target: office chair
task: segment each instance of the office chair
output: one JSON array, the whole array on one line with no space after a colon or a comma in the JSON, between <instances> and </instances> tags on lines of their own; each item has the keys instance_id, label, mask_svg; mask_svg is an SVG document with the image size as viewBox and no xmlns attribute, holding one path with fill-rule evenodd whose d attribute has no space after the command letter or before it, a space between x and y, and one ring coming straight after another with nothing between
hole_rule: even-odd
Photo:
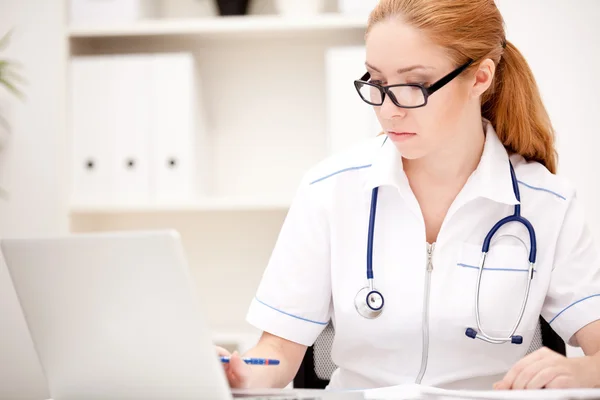
<instances>
[{"instance_id":1,"label":"office chair","mask_svg":"<svg viewBox=\"0 0 600 400\"><path fill-rule=\"evenodd\" d=\"M331 376L337 367L330 358L331 348L335 333L331 322L317 339L314 345L308 348L298 371L293 382L295 388L324 389L328 384ZM541 316L528 353L530 353L544 346L552 350L561 354L566 355L566 346L563 340L559 336Z\"/></svg>"}]
</instances>

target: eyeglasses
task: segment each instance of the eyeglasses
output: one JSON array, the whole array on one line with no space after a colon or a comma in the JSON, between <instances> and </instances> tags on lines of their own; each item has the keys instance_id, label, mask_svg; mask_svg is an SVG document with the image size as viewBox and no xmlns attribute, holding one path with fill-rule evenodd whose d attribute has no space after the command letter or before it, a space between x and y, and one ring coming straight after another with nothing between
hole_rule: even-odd
<instances>
[{"instance_id":1,"label":"eyeglasses","mask_svg":"<svg viewBox=\"0 0 600 400\"><path fill-rule=\"evenodd\" d=\"M427 86L420 84L400 84L383 86L368 82L370 78L370 73L368 72L359 79L354 81L355 87L362 100L371 105L378 106L383 105L386 94L397 107L406 108L417 108L425 106L430 96L458 76L472 64L473 60L470 60L431 85Z\"/></svg>"}]
</instances>

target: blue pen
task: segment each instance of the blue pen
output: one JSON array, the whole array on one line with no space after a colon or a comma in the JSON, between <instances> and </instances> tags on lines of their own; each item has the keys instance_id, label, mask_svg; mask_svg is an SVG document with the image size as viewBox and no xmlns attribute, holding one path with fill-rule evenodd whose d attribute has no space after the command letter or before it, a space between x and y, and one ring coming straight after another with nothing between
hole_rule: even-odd
<instances>
[{"instance_id":1,"label":"blue pen","mask_svg":"<svg viewBox=\"0 0 600 400\"><path fill-rule=\"evenodd\" d=\"M257 365L279 365L280 361L275 359L256 358L242 357L242 362L243 360L246 364ZM230 357L225 356L221 356L220 359L222 363L229 363L230 359Z\"/></svg>"}]
</instances>

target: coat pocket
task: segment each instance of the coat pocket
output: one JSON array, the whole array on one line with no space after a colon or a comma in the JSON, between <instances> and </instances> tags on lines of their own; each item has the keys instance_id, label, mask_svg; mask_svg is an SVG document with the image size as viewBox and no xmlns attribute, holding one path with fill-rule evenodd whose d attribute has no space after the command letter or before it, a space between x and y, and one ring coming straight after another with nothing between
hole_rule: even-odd
<instances>
[{"instance_id":1,"label":"coat pocket","mask_svg":"<svg viewBox=\"0 0 600 400\"><path fill-rule=\"evenodd\" d=\"M479 285L479 315L482 329L487 335L505 337L509 335L519 318L528 285L532 288L535 280L530 279L528 255L528 251L524 246L498 244L491 246L486 258L484 267ZM463 243L456 267L452 272L454 305L459 309L458 314L466 326L478 330L476 322L475 312L476 296L478 283L479 267L482 253L481 247L470 243ZM540 312L532 305L530 288L530 294L519 326L515 334L522 335L529 333L535 329Z\"/></svg>"}]
</instances>

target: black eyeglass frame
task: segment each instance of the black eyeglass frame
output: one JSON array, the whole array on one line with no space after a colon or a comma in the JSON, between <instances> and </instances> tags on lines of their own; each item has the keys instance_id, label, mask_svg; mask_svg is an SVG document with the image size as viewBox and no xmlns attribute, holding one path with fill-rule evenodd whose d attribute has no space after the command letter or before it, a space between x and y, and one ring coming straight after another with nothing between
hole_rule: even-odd
<instances>
[{"instance_id":1,"label":"black eyeglass frame","mask_svg":"<svg viewBox=\"0 0 600 400\"><path fill-rule=\"evenodd\" d=\"M384 102L387 94L395 106L402 108L411 109L423 107L427 105L429 96L430 96L450 82L458 76L472 64L474 60L470 60L449 73L431 85L427 86L420 84L399 84L383 86L368 82L370 78L370 73L368 72L359 79L354 81L354 86L362 100L368 104L374 106L381 106ZM422 105L412 106L408 106L400 105L394 95L389 89L395 87L417 87L423 92L424 102ZM376 87L381 92L381 102L377 103L374 103L364 98L360 91L361 86L366 86Z\"/></svg>"}]
</instances>

